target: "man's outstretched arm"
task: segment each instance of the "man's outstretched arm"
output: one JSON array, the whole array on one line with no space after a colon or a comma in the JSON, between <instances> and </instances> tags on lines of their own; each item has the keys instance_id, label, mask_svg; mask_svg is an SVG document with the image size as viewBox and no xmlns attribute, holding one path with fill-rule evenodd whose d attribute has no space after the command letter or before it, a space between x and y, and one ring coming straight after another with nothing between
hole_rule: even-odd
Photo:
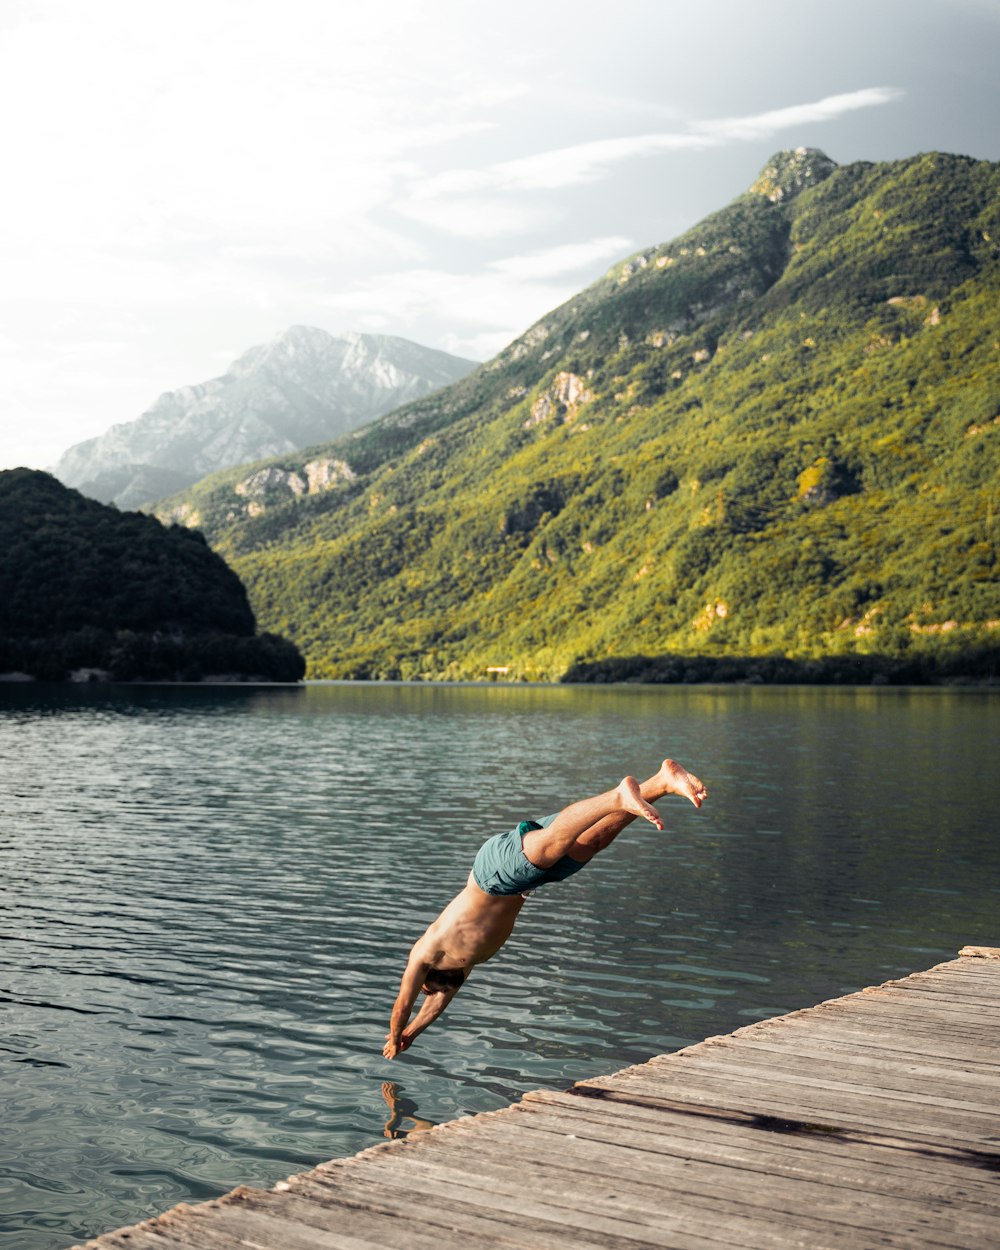
<instances>
[{"instance_id":1,"label":"man's outstretched arm","mask_svg":"<svg viewBox=\"0 0 1000 1250\"><path fill-rule=\"evenodd\" d=\"M386 1058L392 1059L405 1047L402 1042L403 1033L426 976L431 967L431 962L418 942L411 951L391 1016L390 1027L383 1053Z\"/></svg>"}]
</instances>

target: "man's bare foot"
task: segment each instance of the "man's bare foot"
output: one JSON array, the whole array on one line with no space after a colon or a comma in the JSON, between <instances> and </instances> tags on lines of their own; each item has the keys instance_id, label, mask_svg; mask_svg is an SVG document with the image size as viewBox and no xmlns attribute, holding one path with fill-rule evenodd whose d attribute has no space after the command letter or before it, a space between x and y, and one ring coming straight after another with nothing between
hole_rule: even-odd
<instances>
[{"instance_id":1,"label":"man's bare foot","mask_svg":"<svg viewBox=\"0 0 1000 1250\"><path fill-rule=\"evenodd\" d=\"M641 795L638 781L634 777L628 776L621 781L616 789L623 810L637 816L641 816L654 825L657 829L662 831L664 826L659 814L654 807L643 799Z\"/></svg>"},{"instance_id":2,"label":"man's bare foot","mask_svg":"<svg viewBox=\"0 0 1000 1250\"><path fill-rule=\"evenodd\" d=\"M688 798L699 809L704 799L708 797L708 790L698 778L671 759L665 759L657 775L657 779L662 786L664 794L676 794Z\"/></svg>"}]
</instances>

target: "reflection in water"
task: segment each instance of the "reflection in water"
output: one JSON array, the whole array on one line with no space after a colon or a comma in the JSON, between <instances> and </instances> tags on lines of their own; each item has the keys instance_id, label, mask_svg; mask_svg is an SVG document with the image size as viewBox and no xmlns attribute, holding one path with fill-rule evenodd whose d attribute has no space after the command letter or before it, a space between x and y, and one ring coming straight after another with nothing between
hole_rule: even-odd
<instances>
[{"instance_id":1,"label":"reflection in water","mask_svg":"<svg viewBox=\"0 0 1000 1250\"><path fill-rule=\"evenodd\" d=\"M384 1136L393 1139L404 1138L415 1132L424 1131L433 1127L433 1122L416 1117L416 1104L410 1099L401 1094L399 1085L392 1081L384 1081L381 1087L382 1095L389 1110L389 1116L384 1125Z\"/></svg>"},{"instance_id":2,"label":"reflection in water","mask_svg":"<svg viewBox=\"0 0 1000 1250\"><path fill-rule=\"evenodd\" d=\"M705 809L670 806L666 835L635 825L581 874L535 894L511 940L450 1006L448 1027L429 1030L392 1070L429 1123L502 1106L532 1087L567 1085L738 1026L950 958L963 943L998 945L1000 847L994 833L1000 781L993 759L1000 699L989 692L738 688L464 688L324 685L300 690L124 688L0 689L0 996L5 1000L3 1125L0 1178L0 1250L50 1250L184 1202L201 1200L241 1183L262 1185L381 1140L386 1116L381 1048L408 945L463 883L483 839L616 780L626 768L649 774L667 751L695 768L712 792Z\"/></svg>"}]
</instances>

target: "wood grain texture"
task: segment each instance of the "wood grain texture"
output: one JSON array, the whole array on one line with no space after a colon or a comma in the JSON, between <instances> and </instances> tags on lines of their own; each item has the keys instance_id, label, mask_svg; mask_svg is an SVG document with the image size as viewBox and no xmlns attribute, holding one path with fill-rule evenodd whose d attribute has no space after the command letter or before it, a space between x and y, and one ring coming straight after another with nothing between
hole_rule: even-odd
<instances>
[{"instance_id":1,"label":"wood grain texture","mask_svg":"<svg viewBox=\"0 0 1000 1250\"><path fill-rule=\"evenodd\" d=\"M511 1108L463 1119L314 1168L268 1191L241 1188L213 1202L180 1206L159 1217L86 1243L84 1250L435 1250L790 1250L796 1248L935 1250L996 1250L1000 1235L1000 950L967 946L958 959L924 972L750 1026L563 1091L534 1091Z\"/></svg>"}]
</instances>

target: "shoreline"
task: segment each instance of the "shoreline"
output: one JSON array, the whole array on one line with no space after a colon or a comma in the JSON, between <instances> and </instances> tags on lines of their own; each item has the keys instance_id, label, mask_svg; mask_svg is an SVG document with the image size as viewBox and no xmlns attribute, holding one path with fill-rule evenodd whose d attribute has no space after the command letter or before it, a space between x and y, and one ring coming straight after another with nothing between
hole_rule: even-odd
<instances>
[{"instance_id":1,"label":"shoreline","mask_svg":"<svg viewBox=\"0 0 1000 1250\"><path fill-rule=\"evenodd\" d=\"M893 692L937 691L983 693L1000 693L1000 677L979 679L972 678L917 682L887 682L795 680L766 681L710 679L699 681L585 681L457 679L304 678L297 681L281 681L247 677L218 678L193 681L122 679L51 680L20 673L0 673L0 689L127 689L146 688L227 689L252 687L258 689L304 690L310 687L520 690L576 690L643 691L688 689L711 690L748 690L752 689Z\"/></svg>"}]
</instances>

